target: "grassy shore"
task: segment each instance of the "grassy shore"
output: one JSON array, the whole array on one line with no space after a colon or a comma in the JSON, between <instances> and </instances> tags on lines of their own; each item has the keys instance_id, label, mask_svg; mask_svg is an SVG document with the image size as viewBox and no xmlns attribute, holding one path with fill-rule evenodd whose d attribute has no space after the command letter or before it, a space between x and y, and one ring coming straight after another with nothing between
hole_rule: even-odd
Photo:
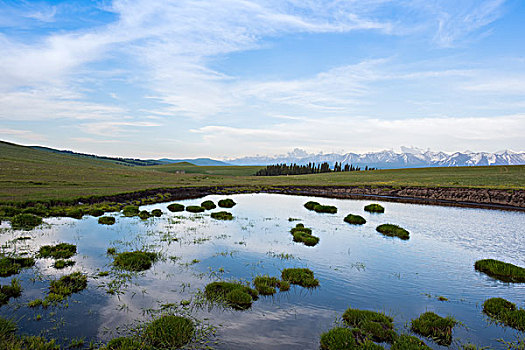
<instances>
[{"instance_id":1,"label":"grassy shore","mask_svg":"<svg viewBox=\"0 0 525 350\"><path fill-rule=\"evenodd\" d=\"M403 169L288 176L262 177L248 176L261 167L201 167L187 164L144 167L119 165L113 162L48 152L8 143L0 142L0 201L17 201L59 199L71 199L80 197L109 195L155 188L201 186L388 186L443 187L459 187L509 189L525 189L525 166L507 166Z\"/></svg>"}]
</instances>

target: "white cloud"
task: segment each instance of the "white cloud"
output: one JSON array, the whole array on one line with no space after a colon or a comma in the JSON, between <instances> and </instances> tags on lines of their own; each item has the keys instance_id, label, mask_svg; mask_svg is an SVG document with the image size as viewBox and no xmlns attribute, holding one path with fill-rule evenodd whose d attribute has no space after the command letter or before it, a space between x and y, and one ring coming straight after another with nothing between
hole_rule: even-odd
<instances>
[{"instance_id":1,"label":"white cloud","mask_svg":"<svg viewBox=\"0 0 525 350\"><path fill-rule=\"evenodd\" d=\"M28 130L22 130L7 128L0 128L0 136L3 140L7 139L11 139L27 141L46 141L47 139L45 136Z\"/></svg>"},{"instance_id":2,"label":"white cloud","mask_svg":"<svg viewBox=\"0 0 525 350\"><path fill-rule=\"evenodd\" d=\"M86 133L95 135L113 137L117 137L122 136L126 131L126 134L135 133L140 132L140 128L147 127L158 127L162 125L162 124L150 122L138 121L105 121L101 122L84 123L79 125L82 131Z\"/></svg>"}]
</instances>

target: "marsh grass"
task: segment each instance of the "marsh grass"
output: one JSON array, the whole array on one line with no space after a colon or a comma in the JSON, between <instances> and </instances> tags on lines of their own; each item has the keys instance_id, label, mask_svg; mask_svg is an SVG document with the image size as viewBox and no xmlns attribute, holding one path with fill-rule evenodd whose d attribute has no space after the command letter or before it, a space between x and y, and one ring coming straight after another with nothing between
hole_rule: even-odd
<instances>
[{"instance_id":1,"label":"marsh grass","mask_svg":"<svg viewBox=\"0 0 525 350\"><path fill-rule=\"evenodd\" d=\"M384 207L378 204L368 204L370 205L366 205L364 208L365 211L373 213L384 213L385 210Z\"/></svg>"},{"instance_id":2,"label":"marsh grass","mask_svg":"<svg viewBox=\"0 0 525 350\"><path fill-rule=\"evenodd\" d=\"M366 221L363 217L358 215L348 214L344 219L344 221L350 224L357 225L362 225L366 223Z\"/></svg>"},{"instance_id":3,"label":"marsh grass","mask_svg":"<svg viewBox=\"0 0 525 350\"><path fill-rule=\"evenodd\" d=\"M53 340L48 341L42 337L29 336L16 334L17 330L17 324L13 321L0 317L0 345L2 349L11 350L59 350L60 346Z\"/></svg>"},{"instance_id":4,"label":"marsh grass","mask_svg":"<svg viewBox=\"0 0 525 350\"><path fill-rule=\"evenodd\" d=\"M261 276L255 276L253 283L256 289L260 295L272 295L277 292L276 288L278 288L282 291L287 291L290 287L290 282L281 280L275 277L271 277L267 275L263 275Z\"/></svg>"},{"instance_id":5,"label":"marsh grass","mask_svg":"<svg viewBox=\"0 0 525 350\"><path fill-rule=\"evenodd\" d=\"M213 282L206 285L204 295L210 301L223 302L228 306L238 310L244 310L250 308L253 302L258 299L258 294L257 290L250 288L250 287L239 282L231 282L220 281L216 282Z\"/></svg>"},{"instance_id":6,"label":"marsh grass","mask_svg":"<svg viewBox=\"0 0 525 350\"><path fill-rule=\"evenodd\" d=\"M502 298L490 298L485 301L483 305L483 312L493 319L507 326L511 327L520 331L525 332L525 309L518 309L515 304Z\"/></svg>"},{"instance_id":7,"label":"marsh grass","mask_svg":"<svg viewBox=\"0 0 525 350\"><path fill-rule=\"evenodd\" d=\"M333 214L337 213L337 207L333 206L325 205L316 205L313 209L315 212L320 213L326 213Z\"/></svg>"},{"instance_id":8,"label":"marsh grass","mask_svg":"<svg viewBox=\"0 0 525 350\"><path fill-rule=\"evenodd\" d=\"M22 291L22 288L19 280L15 278L13 278L10 283L9 285L0 285L0 306L4 305L8 303L9 299L14 298L16 298L20 296Z\"/></svg>"},{"instance_id":9,"label":"marsh grass","mask_svg":"<svg viewBox=\"0 0 525 350\"><path fill-rule=\"evenodd\" d=\"M304 207L309 210L314 210L314 207L320 205L320 203L313 201L308 201L308 202L304 204Z\"/></svg>"},{"instance_id":10,"label":"marsh grass","mask_svg":"<svg viewBox=\"0 0 525 350\"><path fill-rule=\"evenodd\" d=\"M233 220L234 216L230 213L225 211L219 211L221 212L215 212L210 214L211 218L218 220Z\"/></svg>"},{"instance_id":11,"label":"marsh grass","mask_svg":"<svg viewBox=\"0 0 525 350\"><path fill-rule=\"evenodd\" d=\"M162 215L163 214L161 209L154 209L151 211L151 215L155 217L161 217Z\"/></svg>"},{"instance_id":12,"label":"marsh grass","mask_svg":"<svg viewBox=\"0 0 525 350\"><path fill-rule=\"evenodd\" d=\"M485 259L476 261L474 266L476 270L484 273L492 277L500 280L506 282L510 282L525 283L525 268L520 267L512 264L492 259Z\"/></svg>"},{"instance_id":13,"label":"marsh grass","mask_svg":"<svg viewBox=\"0 0 525 350\"><path fill-rule=\"evenodd\" d=\"M350 350L357 349L357 345L356 341L354 337L354 332L348 328L342 327L336 327L322 334L320 338L320 348L324 350Z\"/></svg>"},{"instance_id":14,"label":"marsh grass","mask_svg":"<svg viewBox=\"0 0 525 350\"><path fill-rule=\"evenodd\" d=\"M393 319L383 313L367 310L348 308L343 315L344 323L351 327L358 329L362 336L376 342L385 342L392 343L396 336L396 334L393 328Z\"/></svg>"},{"instance_id":15,"label":"marsh grass","mask_svg":"<svg viewBox=\"0 0 525 350\"><path fill-rule=\"evenodd\" d=\"M195 333L195 327L193 322L188 318L180 316L166 315L151 322L144 328L143 337L146 343L157 349L171 349L180 348L191 341Z\"/></svg>"},{"instance_id":16,"label":"marsh grass","mask_svg":"<svg viewBox=\"0 0 525 350\"><path fill-rule=\"evenodd\" d=\"M430 350L432 349L423 342L423 341L416 337L404 334L397 336L390 349L393 350Z\"/></svg>"},{"instance_id":17,"label":"marsh grass","mask_svg":"<svg viewBox=\"0 0 525 350\"><path fill-rule=\"evenodd\" d=\"M293 241L302 243L307 246L314 246L318 244L319 242L319 238L315 236L312 235L312 231L310 228L306 228L303 224L297 224L296 227L291 229L290 231L293 237Z\"/></svg>"},{"instance_id":18,"label":"marsh grass","mask_svg":"<svg viewBox=\"0 0 525 350\"><path fill-rule=\"evenodd\" d=\"M115 224L116 220L115 217L105 216L103 216L98 218L98 223L100 224L107 225L111 225Z\"/></svg>"},{"instance_id":19,"label":"marsh grass","mask_svg":"<svg viewBox=\"0 0 525 350\"><path fill-rule=\"evenodd\" d=\"M131 337L119 337L113 339L108 342L106 346L99 348L99 350L155 350L151 345L146 344L144 340L135 339Z\"/></svg>"},{"instance_id":20,"label":"marsh grass","mask_svg":"<svg viewBox=\"0 0 525 350\"><path fill-rule=\"evenodd\" d=\"M218 202L218 206L222 208L231 208L237 204L232 200L234 199L226 198L228 199L219 200Z\"/></svg>"},{"instance_id":21,"label":"marsh grass","mask_svg":"<svg viewBox=\"0 0 525 350\"><path fill-rule=\"evenodd\" d=\"M35 260L32 258L16 257L12 257L0 256L0 277L8 277L12 275L18 274L22 268L26 268L31 267L35 265Z\"/></svg>"},{"instance_id":22,"label":"marsh grass","mask_svg":"<svg viewBox=\"0 0 525 350\"><path fill-rule=\"evenodd\" d=\"M98 208L94 208L89 211L89 215L96 217L102 216L104 214L104 210Z\"/></svg>"},{"instance_id":23,"label":"marsh grass","mask_svg":"<svg viewBox=\"0 0 525 350\"><path fill-rule=\"evenodd\" d=\"M169 211L174 212L179 212L184 211L185 207L184 205L177 203L173 203L169 205L168 204L167 208Z\"/></svg>"},{"instance_id":24,"label":"marsh grass","mask_svg":"<svg viewBox=\"0 0 525 350\"><path fill-rule=\"evenodd\" d=\"M377 226L376 231L379 232L384 235L390 237L397 237L403 240L408 240L410 236L408 231L402 228L397 225L391 224L384 224Z\"/></svg>"},{"instance_id":25,"label":"marsh grass","mask_svg":"<svg viewBox=\"0 0 525 350\"><path fill-rule=\"evenodd\" d=\"M43 258L66 259L68 259L76 254L77 250L76 245L65 243L60 243L56 245L46 245L41 247L39 251L39 256Z\"/></svg>"},{"instance_id":26,"label":"marsh grass","mask_svg":"<svg viewBox=\"0 0 525 350\"><path fill-rule=\"evenodd\" d=\"M113 254L114 260L114 265L122 269L129 271L133 271L137 272L147 270L151 267L154 262L158 260L159 256L158 253L142 251L138 250L140 251L136 251L117 253Z\"/></svg>"},{"instance_id":27,"label":"marsh grass","mask_svg":"<svg viewBox=\"0 0 525 350\"><path fill-rule=\"evenodd\" d=\"M74 273L67 275L61 277L60 279L51 281L49 289L49 293L46 299L51 302L59 302L74 293L79 292L87 288L87 276L79 272L74 272Z\"/></svg>"},{"instance_id":28,"label":"marsh grass","mask_svg":"<svg viewBox=\"0 0 525 350\"><path fill-rule=\"evenodd\" d=\"M132 205L128 205L122 208L122 214L127 217L131 217L136 216L139 214L139 210L138 206Z\"/></svg>"},{"instance_id":29,"label":"marsh grass","mask_svg":"<svg viewBox=\"0 0 525 350\"><path fill-rule=\"evenodd\" d=\"M205 200L207 201L202 202L200 206L206 209L207 210L211 210L216 208L216 206L214 202L210 200Z\"/></svg>"},{"instance_id":30,"label":"marsh grass","mask_svg":"<svg viewBox=\"0 0 525 350\"><path fill-rule=\"evenodd\" d=\"M449 346L452 341L452 330L457 322L455 319L449 316L444 318L432 312L426 312L421 314L419 318L412 320L411 325L411 329L416 333L433 340L440 345Z\"/></svg>"},{"instance_id":31,"label":"marsh grass","mask_svg":"<svg viewBox=\"0 0 525 350\"><path fill-rule=\"evenodd\" d=\"M319 281L314 278L314 274L310 269L306 268L286 268L281 272L281 277L283 281L287 281L292 284L299 285L303 287L309 288L313 288L319 286Z\"/></svg>"},{"instance_id":32,"label":"marsh grass","mask_svg":"<svg viewBox=\"0 0 525 350\"><path fill-rule=\"evenodd\" d=\"M146 219L150 218L151 214L146 210L141 210L143 211L140 211L138 215L140 219L144 220L148 220Z\"/></svg>"},{"instance_id":33,"label":"marsh grass","mask_svg":"<svg viewBox=\"0 0 525 350\"><path fill-rule=\"evenodd\" d=\"M53 265L56 269L63 269L63 268L75 265L75 261L71 260L67 260L59 259L60 260L56 260Z\"/></svg>"},{"instance_id":34,"label":"marsh grass","mask_svg":"<svg viewBox=\"0 0 525 350\"><path fill-rule=\"evenodd\" d=\"M205 211L205 208L204 208L200 206L187 206L186 209L186 211L194 213L200 213Z\"/></svg>"},{"instance_id":35,"label":"marsh grass","mask_svg":"<svg viewBox=\"0 0 525 350\"><path fill-rule=\"evenodd\" d=\"M30 230L42 224L43 221L41 217L33 214L26 213L22 213L22 214L15 215L11 220L11 226L13 229Z\"/></svg>"}]
</instances>

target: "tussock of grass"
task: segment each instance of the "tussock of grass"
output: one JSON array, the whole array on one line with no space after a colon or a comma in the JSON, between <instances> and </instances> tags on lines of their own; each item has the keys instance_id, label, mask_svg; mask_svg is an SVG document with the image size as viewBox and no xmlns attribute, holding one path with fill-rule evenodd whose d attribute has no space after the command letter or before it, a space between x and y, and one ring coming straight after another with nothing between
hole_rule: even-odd
<instances>
[{"instance_id":1,"label":"tussock of grass","mask_svg":"<svg viewBox=\"0 0 525 350\"><path fill-rule=\"evenodd\" d=\"M56 245L46 245L41 247L39 251L39 256L43 258L67 259L75 255L77 251L76 245L65 243L61 243Z\"/></svg>"},{"instance_id":2,"label":"tussock of grass","mask_svg":"<svg viewBox=\"0 0 525 350\"><path fill-rule=\"evenodd\" d=\"M133 338L129 337L120 337L110 340L107 345L98 349L101 350L154 350L154 348L144 343L144 341L137 340Z\"/></svg>"},{"instance_id":3,"label":"tussock of grass","mask_svg":"<svg viewBox=\"0 0 525 350\"><path fill-rule=\"evenodd\" d=\"M421 314L419 318L412 320L411 325L411 329L416 333L426 337L430 338L440 345L449 346L452 341L452 330L457 322L454 318L450 317L451 316L444 318L432 312L426 312Z\"/></svg>"},{"instance_id":4,"label":"tussock of grass","mask_svg":"<svg viewBox=\"0 0 525 350\"><path fill-rule=\"evenodd\" d=\"M143 337L147 344L152 346L157 349L172 349L179 348L190 342L194 335L195 330L193 322L190 319L179 316L167 315L153 321L144 328Z\"/></svg>"},{"instance_id":5,"label":"tussock of grass","mask_svg":"<svg viewBox=\"0 0 525 350\"><path fill-rule=\"evenodd\" d=\"M224 208L231 208L237 204L231 199L227 198L228 199L219 200L218 202L218 206Z\"/></svg>"},{"instance_id":6,"label":"tussock of grass","mask_svg":"<svg viewBox=\"0 0 525 350\"><path fill-rule=\"evenodd\" d=\"M231 213L224 211L219 211L221 212L217 212L211 213L211 218L219 220L233 220L233 216Z\"/></svg>"},{"instance_id":7,"label":"tussock of grass","mask_svg":"<svg viewBox=\"0 0 525 350\"><path fill-rule=\"evenodd\" d=\"M337 209L335 206L321 205L316 205L313 210L318 213L328 213L333 214L337 213Z\"/></svg>"},{"instance_id":8,"label":"tussock of grass","mask_svg":"<svg viewBox=\"0 0 525 350\"><path fill-rule=\"evenodd\" d=\"M303 224L297 224L295 228L292 228L290 232L292 233L294 242L300 242L306 245L307 246L314 246L318 244L319 242L319 238L315 236L311 235L312 231L310 228L306 228Z\"/></svg>"},{"instance_id":9,"label":"tussock of grass","mask_svg":"<svg viewBox=\"0 0 525 350\"><path fill-rule=\"evenodd\" d=\"M367 310L363 310L348 308L343 315L344 322L350 327L359 329L363 336L375 342L387 342L391 343L397 335L393 329L393 319L383 313Z\"/></svg>"},{"instance_id":10,"label":"tussock of grass","mask_svg":"<svg viewBox=\"0 0 525 350\"><path fill-rule=\"evenodd\" d=\"M98 219L98 223L101 224L107 225L111 225L115 224L116 220L114 217L107 216L103 216Z\"/></svg>"},{"instance_id":11,"label":"tussock of grass","mask_svg":"<svg viewBox=\"0 0 525 350\"><path fill-rule=\"evenodd\" d=\"M18 279L14 278L13 278L10 283L9 285L0 285L0 306L4 305L8 303L9 299L18 297L21 295L22 289L21 285Z\"/></svg>"},{"instance_id":12,"label":"tussock of grass","mask_svg":"<svg viewBox=\"0 0 525 350\"><path fill-rule=\"evenodd\" d=\"M104 214L104 210L98 208L94 208L89 211L89 215L96 217L98 217Z\"/></svg>"},{"instance_id":13,"label":"tussock of grass","mask_svg":"<svg viewBox=\"0 0 525 350\"><path fill-rule=\"evenodd\" d=\"M492 259L485 259L476 261L474 266L476 270L484 273L492 277L500 280L506 282L512 282L525 283L525 268L520 267L512 264Z\"/></svg>"},{"instance_id":14,"label":"tussock of grass","mask_svg":"<svg viewBox=\"0 0 525 350\"><path fill-rule=\"evenodd\" d=\"M309 210L314 210L314 207L320 205L320 203L313 201L308 201L308 202L304 204L304 207Z\"/></svg>"},{"instance_id":15,"label":"tussock of grass","mask_svg":"<svg viewBox=\"0 0 525 350\"><path fill-rule=\"evenodd\" d=\"M393 237L397 237L403 240L408 240L409 238L409 232L406 230L402 228L397 225L391 224L382 224L377 227L376 230L386 236Z\"/></svg>"},{"instance_id":16,"label":"tussock of grass","mask_svg":"<svg viewBox=\"0 0 525 350\"><path fill-rule=\"evenodd\" d=\"M87 276L79 272L75 272L64 276L57 280L51 281L49 289L49 293L46 299L51 302L59 302L71 294L79 292L83 290L87 287Z\"/></svg>"},{"instance_id":17,"label":"tussock of grass","mask_svg":"<svg viewBox=\"0 0 525 350\"><path fill-rule=\"evenodd\" d=\"M414 336L404 334L397 337L394 342L390 349L393 350L432 350L425 343L418 338Z\"/></svg>"},{"instance_id":18,"label":"tussock of grass","mask_svg":"<svg viewBox=\"0 0 525 350\"><path fill-rule=\"evenodd\" d=\"M80 208L67 208L63 214L63 216L69 217L77 219L82 219L82 218L84 214L83 210Z\"/></svg>"},{"instance_id":19,"label":"tussock of grass","mask_svg":"<svg viewBox=\"0 0 525 350\"><path fill-rule=\"evenodd\" d=\"M138 215L140 219L145 220L147 220L151 216L149 212L147 210L143 210L141 211L140 211Z\"/></svg>"},{"instance_id":20,"label":"tussock of grass","mask_svg":"<svg viewBox=\"0 0 525 350\"><path fill-rule=\"evenodd\" d=\"M26 268L31 267L35 265L35 260L32 258L14 257L10 257L0 256L0 277L8 277L12 275L18 274L22 268Z\"/></svg>"},{"instance_id":21,"label":"tussock of grass","mask_svg":"<svg viewBox=\"0 0 525 350\"><path fill-rule=\"evenodd\" d=\"M211 210L216 208L216 206L214 202L210 200L207 200L201 203L201 207L205 208L207 210Z\"/></svg>"},{"instance_id":22,"label":"tussock of grass","mask_svg":"<svg viewBox=\"0 0 525 350\"><path fill-rule=\"evenodd\" d=\"M157 253L141 251L133 251L131 252L126 252L118 253L114 254L114 265L125 270L132 271L143 271L149 269L152 265L159 257Z\"/></svg>"},{"instance_id":23,"label":"tussock of grass","mask_svg":"<svg viewBox=\"0 0 525 350\"><path fill-rule=\"evenodd\" d=\"M206 209L200 206L187 206L186 209L186 211L194 213L198 213L206 211L204 210Z\"/></svg>"},{"instance_id":24,"label":"tussock of grass","mask_svg":"<svg viewBox=\"0 0 525 350\"><path fill-rule=\"evenodd\" d=\"M515 304L502 298L490 298L485 301L483 305L483 312L495 320L507 326L511 327L520 331L525 332L525 309L517 309Z\"/></svg>"},{"instance_id":25,"label":"tussock of grass","mask_svg":"<svg viewBox=\"0 0 525 350\"><path fill-rule=\"evenodd\" d=\"M161 209L154 209L151 211L151 215L155 217L160 217L162 216L162 212Z\"/></svg>"},{"instance_id":26,"label":"tussock of grass","mask_svg":"<svg viewBox=\"0 0 525 350\"><path fill-rule=\"evenodd\" d=\"M344 221L350 224L358 225L362 225L366 223L366 220L362 217L358 215L348 214L344 219Z\"/></svg>"},{"instance_id":27,"label":"tussock of grass","mask_svg":"<svg viewBox=\"0 0 525 350\"><path fill-rule=\"evenodd\" d=\"M287 281L292 284L299 285L303 287L309 288L313 288L319 286L319 281L314 278L314 274L310 269L304 268L287 268L282 271L281 277L283 281Z\"/></svg>"},{"instance_id":28,"label":"tussock of grass","mask_svg":"<svg viewBox=\"0 0 525 350\"><path fill-rule=\"evenodd\" d=\"M258 299L258 292L246 285L236 282L227 282L222 281L218 282L212 282L205 287L205 295L208 300L225 302L229 306L235 309L242 310L248 309L254 301Z\"/></svg>"},{"instance_id":29,"label":"tussock of grass","mask_svg":"<svg viewBox=\"0 0 525 350\"><path fill-rule=\"evenodd\" d=\"M59 350L60 346L56 344L54 340L48 341L42 337L38 337L22 335L16 335L17 325L12 320L8 320L0 317L0 344L2 349L17 350L25 350L29 349L34 350Z\"/></svg>"},{"instance_id":30,"label":"tussock of grass","mask_svg":"<svg viewBox=\"0 0 525 350\"><path fill-rule=\"evenodd\" d=\"M261 276L256 276L253 282L254 285L259 294L264 295L272 295L276 293L276 288L278 288L282 291L285 291L289 289L290 285L289 281L282 281L275 277L271 277L267 275Z\"/></svg>"},{"instance_id":31,"label":"tussock of grass","mask_svg":"<svg viewBox=\"0 0 525 350\"><path fill-rule=\"evenodd\" d=\"M11 220L11 226L13 229L22 230L30 230L42 224L43 221L41 217L36 215L26 213L22 213L22 214L15 215Z\"/></svg>"},{"instance_id":32,"label":"tussock of grass","mask_svg":"<svg viewBox=\"0 0 525 350\"><path fill-rule=\"evenodd\" d=\"M56 260L53 265L56 269L63 269L63 268L75 265L75 261L71 260L67 260L59 259L60 260Z\"/></svg>"},{"instance_id":33,"label":"tussock of grass","mask_svg":"<svg viewBox=\"0 0 525 350\"><path fill-rule=\"evenodd\" d=\"M126 205L122 210L123 215L129 217L136 216L139 214L139 210L138 206L132 205Z\"/></svg>"},{"instance_id":34,"label":"tussock of grass","mask_svg":"<svg viewBox=\"0 0 525 350\"><path fill-rule=\"evenodd\" d=\"M169 205L166 208L172 212L179 212L184 211L185 207L184 205L177 203L173 203Z\"/></svg>"},{"instance_id":35,"label":"tussock of grass","mask_svg":"<svg viewBox=\"0 0 525 350\"><path fill-rule=\"evenodd\" d=\"M355 339L354 334L350 329L342 327L336 327L320 335L320 348L324 350L352 350L357 348L357 344Z\"/></svg>"},{"instance_id":36,"label":"tussock of grass","mask_svg":"<svg viewBox=\"0 0 525 350\"><path fill-rule=\"evenodd\" d=\"M366 205L364 208L365 211L375 213L384 213L384 207L378 204L368 204L370 205Z\"/></svg>"}]
</instances>

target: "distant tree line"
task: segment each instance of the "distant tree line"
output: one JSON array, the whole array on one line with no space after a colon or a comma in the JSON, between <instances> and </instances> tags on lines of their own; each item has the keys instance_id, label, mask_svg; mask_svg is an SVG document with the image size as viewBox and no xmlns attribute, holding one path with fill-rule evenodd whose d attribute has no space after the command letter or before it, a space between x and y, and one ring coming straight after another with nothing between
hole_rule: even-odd
<instances>
[{"instance_id":1,"label":"distant tree line","mask_svg":"<svg viewBox=\"0 0 525 350\"><path fill-rule=\"evenodd\" d=\"M331 169L328 162L318 164L314 163L309 163L305 165L292 164L288 165L284 163L283 164L269 165L255 173L255 176L266 176L289 175L296 175L311 174L335 172L340 172L377 170L374 168L366 166L363 170L361 167L348 164L343 165L337 161Z\"/></svg>"}]
</instances>

